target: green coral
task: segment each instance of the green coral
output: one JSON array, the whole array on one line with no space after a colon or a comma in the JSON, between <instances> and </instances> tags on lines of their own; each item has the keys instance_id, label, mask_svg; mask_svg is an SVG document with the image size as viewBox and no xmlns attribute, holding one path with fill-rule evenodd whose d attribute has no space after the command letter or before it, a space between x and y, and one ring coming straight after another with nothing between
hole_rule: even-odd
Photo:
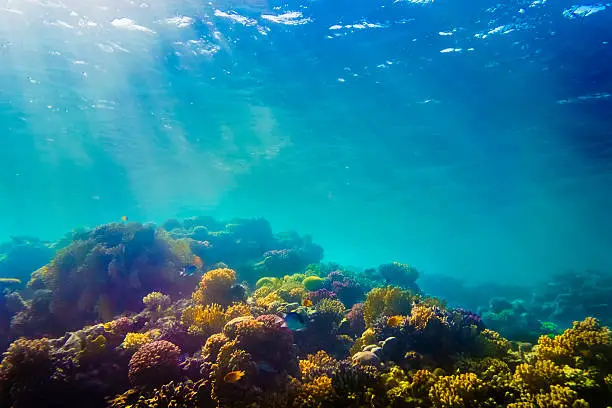
<instances>
[{"instance_id":1,"label":"green coral","mask_svg":"<svg viewBox=\"0 0 612 408\"><path fill-rule=\"evenodd\" d=\"M302 282L303 285L306 290L311 291L316 291L323 288L325 285L326 281L325 279L318 276L307 276Z\"/></svg>"}]
</instances>

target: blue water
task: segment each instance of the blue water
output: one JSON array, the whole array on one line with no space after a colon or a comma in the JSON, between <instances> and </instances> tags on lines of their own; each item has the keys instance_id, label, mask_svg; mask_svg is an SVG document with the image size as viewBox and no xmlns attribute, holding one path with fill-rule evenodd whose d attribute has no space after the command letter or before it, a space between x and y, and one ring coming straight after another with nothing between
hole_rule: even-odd
<instances>
[{"instance_id":1,"label":"blue water","mask_svg":"<svg viewBox=\"0 0 612 408\"><path fill-rule=\"evenodd\" d=\"M223 218L265 216L276 230L291 229L311 234L326 250L326 259L364 267L394 260L410 263L426 273L451 275L471 281L530 282L567 269L612 268L612 159L612 5L605 3L582 4L564 1L361 1L327 0L280 2L245 0L213 2L185 1L7 1L0 8L0 240L16 234L54 239L75 228L119 220L124 215L135 221L155 221L204 213Z\"/></svg>"}]
</instances>

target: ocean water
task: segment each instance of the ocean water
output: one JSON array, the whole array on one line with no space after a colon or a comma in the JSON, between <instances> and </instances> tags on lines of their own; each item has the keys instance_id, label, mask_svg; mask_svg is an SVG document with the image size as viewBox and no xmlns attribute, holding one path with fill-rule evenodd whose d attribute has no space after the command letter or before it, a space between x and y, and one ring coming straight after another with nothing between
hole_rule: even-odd
<instances>
[{"instance_id":1,"label":"ocean water","mask_svg":"<svg viewBox=\"0 0 612 408\"><path fill-rule=\"evenodd\" d=\"M182 0L0 0L0 408L236 408L307 408L612 407L612 3L557 0L506 1L470 0Z\"/></svg>"},{"instance_id":2,"label":"ocean water","mask_svg":"<svg viewBox=\"0 0 612 408\"><path fill-rule=\"evenodd\" d=\"M140 222L203 214L219 217L266 217L275 230L291 229L310 234L324 247L326 259L365 268L394 260L414 265L425 274L440 274L471 282L486 281L530 284L567 269L609 270L612 266L612 159L612 6L607 3L581 3L564 1L318 0L279 2L263 0L184 1L140 0L135 1L5 0L0 9L0 241L19 234L54 240L72 229L120 220L123 215Z\"/></svg>"}]
</instances>

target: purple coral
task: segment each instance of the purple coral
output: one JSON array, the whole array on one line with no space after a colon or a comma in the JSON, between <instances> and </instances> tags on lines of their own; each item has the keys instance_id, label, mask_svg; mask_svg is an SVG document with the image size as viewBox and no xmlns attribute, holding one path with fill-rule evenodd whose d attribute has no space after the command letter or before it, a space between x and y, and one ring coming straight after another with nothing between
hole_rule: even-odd
<instances>
[{"instance_id":1,"label":"purple coral","mask_svg":"<svg viewBox=\"0 0 612 408\"><path fill-rule=\"evenodd\" d=\"M485 326L480 316L472 312L462 308L458 308L454 310L459 317L458 322L461 327L467 327L476 326L478 331L482 331L485 327Z\"/></svg>"},{"instance_id":2,"label":"purple coral","mask_svg":"<svg viewBox=\"0 0 612 408\"><path fill-rule=\"evenodd\" d=\"M364 318L363 303L358 303L353 305L351 309L346 316L349 323L349 326L353 334L359 335L364 332L366 327Z\"/></svg>"},{"instance_id":3,"label":"purple coral","mask_svg":"<svg viewBox=\"0 0 612 408\"><path fill-rule=\"evenodd\" d=\"M324 299L336 299L337 297L336 293L327 289L318 289L320 290L309 292L306 296L306 298L310 300L315 304Z\"/></svg>"}]
</instances>

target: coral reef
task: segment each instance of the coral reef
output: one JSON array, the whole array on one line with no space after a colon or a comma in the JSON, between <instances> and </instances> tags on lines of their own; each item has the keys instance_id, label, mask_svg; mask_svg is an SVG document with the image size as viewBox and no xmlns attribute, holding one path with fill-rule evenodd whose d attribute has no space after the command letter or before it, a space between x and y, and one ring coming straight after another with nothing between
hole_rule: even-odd
<instances>
[{"instance_id":1,"label":"coral reef","mask_svg":"<svg viewBox=\"0 0 612 408\"><path fill-rule=\"evenodd\" d=\"M576 408L612 406L612 331L595 317L580 316L565 332L539 317L552 315L542 307L538 316L531 303L493 298L478 314L424 294L416 283L419 273L410 266L393 262L356 274L336 264L318 264L323 251L308 238L296 234L274 235L264 219L221 222L206 216L183 220L167 220L161 228L133 223L108 225L72 234L50 263L33 272L28 289L6 280L0 304L0 338L7 343L0 366L0 406L5 407L201 407L321 408L334 407L367 408L566 407ZM556 295L554 310L561 311L561 298ZM604 287L605 278L595 279Z\"/></svg>"}]
</instances>

